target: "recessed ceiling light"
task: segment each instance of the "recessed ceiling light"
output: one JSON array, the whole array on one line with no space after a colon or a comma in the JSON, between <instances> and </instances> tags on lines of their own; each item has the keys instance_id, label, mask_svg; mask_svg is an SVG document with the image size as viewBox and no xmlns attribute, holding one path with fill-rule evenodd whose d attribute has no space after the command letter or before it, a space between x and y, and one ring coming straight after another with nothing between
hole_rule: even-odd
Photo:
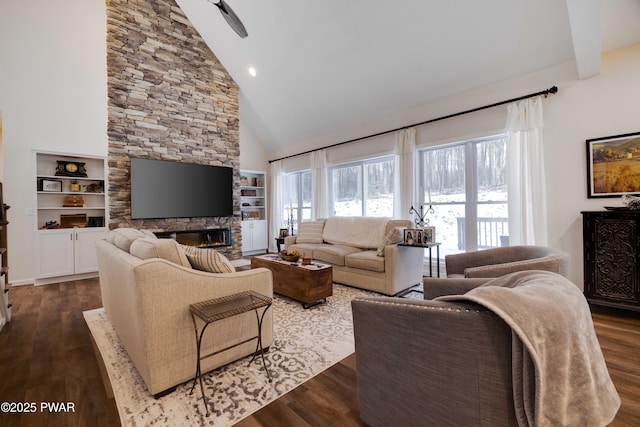
<instances>
[{"instance_id":1,"label":"recessed ceiling light","mask_svg":"<svg viewBox=\"0 0 640 427\"><path fill-rule=\"evenodd\" d=\"M249 67L248 70L249 74L253 77L255 77L257 73L255 68L253 67Z\"/></svg>"}]
</instances>

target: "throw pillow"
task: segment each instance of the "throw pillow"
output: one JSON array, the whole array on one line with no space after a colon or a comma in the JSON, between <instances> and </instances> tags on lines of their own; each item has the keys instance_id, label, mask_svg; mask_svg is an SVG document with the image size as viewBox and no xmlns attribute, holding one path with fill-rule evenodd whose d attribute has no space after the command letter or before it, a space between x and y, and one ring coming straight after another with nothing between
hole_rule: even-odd
<instances>
[{"instance_id":1,"label":"throw pillow","mask_svg":"<svg viewBox=\"0 0 640 427\"><path fill-rule=\"evenodd\" d=\"M106 241L127 252L129 252L132 244L137 238L145 237L145 234L141 231L136 229L130 228L117 228L110 231L106 237Z\"/></svg>"},{"instance_id":2,"label":"throw pillow","mask_svg":"<svg viewBox=\"0 0 640 427\"><path fill-rule=\"evenodd\" d=\"M174 239L163 239L145 237L134 240L131 245L130 250L130 254L144 260L152 258L161 258L185 267L190 267L190 264L180 244L178 244Z\"/></svg>"},{"instance_id":3,"label":"throw pillow","mask_svg":"<svg viewBox=\"0 0 640 427\"><path fill-rule=\"evenodd\" d=\"M199 248L191 246L183 245L187 258L191 264L192 268L203 271L215 273L234 273L236 270L227 257L213 249L205 248Z\"/></svg>"},{"instance_id":4,"label":"throw pillow","mask_svg":"<svg viewBox=\"0 0 640 427\"><path fill-rule=\"evenodd\" d=\"M391 230L390 230L384 238L381 246L379 246L377 252L377 256L384 257L384 247L387 245L402 243L404 239L404 229L407 227L395 227Z\"/></svg>"},{"instance_id":5,"label":"throw pillow","mask_svg":"<svg viewBox=\"0 0 640 427\"><path fill-rule=\"evenodd\" d=\"M141 229L140 231L146 235L148 237L153 239L157 239L158 238L152 231L145 229Z\"/></svg>"},{"instance_id":6,"label":"throw pillow","mask_svg":"<svg viewBox=\"0 0 640 427\"><path fill-rule=\"evenodd\" d=\"M322 233L324 226L324 220L318 220L305 222L300 223L298 229L298 234L296 238L296 243L304 243L319 244L323 243Z\"/></svg>"}]
</instances>

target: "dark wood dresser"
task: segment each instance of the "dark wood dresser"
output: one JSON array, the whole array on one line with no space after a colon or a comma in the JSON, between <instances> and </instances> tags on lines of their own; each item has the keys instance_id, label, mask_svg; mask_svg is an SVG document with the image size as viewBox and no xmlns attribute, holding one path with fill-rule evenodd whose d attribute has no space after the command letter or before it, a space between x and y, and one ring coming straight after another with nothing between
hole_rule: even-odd
<instances>
[{"instance_id":1,"label":"dark wood dresser","mask_svg":"<svg viewBox=\"0 0 640 427\"><path fill-rule=\"evenodd\" d=\"M585 296L590 303L632 310L640 311L640 211L618 210L604 211L583 212L584 268L584 290Z\"/></svg>"}]
</instances>

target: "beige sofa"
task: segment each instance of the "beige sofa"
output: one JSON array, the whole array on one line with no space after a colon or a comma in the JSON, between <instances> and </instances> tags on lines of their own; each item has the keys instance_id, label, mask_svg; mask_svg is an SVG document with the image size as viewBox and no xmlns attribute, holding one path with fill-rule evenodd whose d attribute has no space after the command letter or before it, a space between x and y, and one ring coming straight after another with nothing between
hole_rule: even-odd
<instances>
[{"instance_id":1,"label":"beige sofa","mask_svg":"<svg viewBox=\"0 0 640 427\"><path fill-rule=\"evenodd\" d=\"M300 223L298 235L285 238L285 249L298 251L304 256L333 265L333 278L334 282L377 292L387 295L394 295L421 282L422 277L424 250L417 248L405 247L396 245L403 239L403 229L411 227L411 221L368 217L331 217L327 219Z\"/></svg>"},{"instance_id":2,"label":"beige sofa","mask_svg":"<svg viewBox=\"0 0 640 427\"><path fill-rule=\"evenodd\" d=\"M157 397L171 390L177 385L193 378L196 367L196 344L193 325L189 311L189 304L250 290L272 297L272 273L264 268L232 273L211 273L193 269L179 244L170 239L157 239L135 229L117 229L111 231L106 239L96 242L102 300L106 312L120 340L144 381L150 393ZM208 354L217 349L223 348L254 336L257 331L256 314L250 312L213 323L208 327L202 343L202 354ZM256 339L202 361L202 370L206 372L253 353L256 348ZM273 342L272 308L268 310L263 323L263 347L268 348Z\"/></svg>"}]
</instances>

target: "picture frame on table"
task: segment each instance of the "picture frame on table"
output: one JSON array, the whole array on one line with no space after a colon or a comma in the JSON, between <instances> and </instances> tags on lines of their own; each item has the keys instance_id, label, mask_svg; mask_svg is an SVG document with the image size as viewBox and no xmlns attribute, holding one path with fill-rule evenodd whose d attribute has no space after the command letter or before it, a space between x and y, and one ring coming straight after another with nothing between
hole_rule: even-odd
<instances>
[{"instance_id":1,"label":"picture frame on table","mask_svg":"<svg viewBox=\"0 0 640 427\"><path fill-rule=\"evenodd\" d=\"M423 245L427 245L435 243L435 235L436 235L435 231L435 227L430 226L428 227L424 227L423 232Z\"/></svg>"},{"instance_id":2,"label":"picture frame on table","mask_svg":"<svg viewBox=\"0 0 640 427\"><path fill-rule=\"evenodd\" d=\"M423 235L424 234L422 229L416 229L414 233L414 241L416 246L421 246L424 244Z\"/></svg>"},{"instance_id":3,"label":"picture frame on table","mask_svg":"<svg viewBox=\"0 0 640 427\"><path fill-rule=\"evenodd\" d=\"M283 239L284 238L288 236L288 229L284 228L280 228L282 229L279 229L279 237Z\"/></svg>"},{"instance_id":4,"label":"picture frame on table","mask_svg":"<svg viewBox=\"0 0 640 427\"><path fill-rule=\"evenodd\" d=\"M625 194L640 194L640 132L631 133L590 139L586 140L588 198L619 197Z\"/></svg>"},{"instance_id":5,"label":"picture frame on table","mask_svg":"<svg viewBox=\"0 0 640 427\"><path fill-rule=\"evenodd\" d=\"M413 229L404 229L404 243L407 245L413 245L415 244L414 240L414 236L415 230Z\"/></svg>"}]
</instances>

